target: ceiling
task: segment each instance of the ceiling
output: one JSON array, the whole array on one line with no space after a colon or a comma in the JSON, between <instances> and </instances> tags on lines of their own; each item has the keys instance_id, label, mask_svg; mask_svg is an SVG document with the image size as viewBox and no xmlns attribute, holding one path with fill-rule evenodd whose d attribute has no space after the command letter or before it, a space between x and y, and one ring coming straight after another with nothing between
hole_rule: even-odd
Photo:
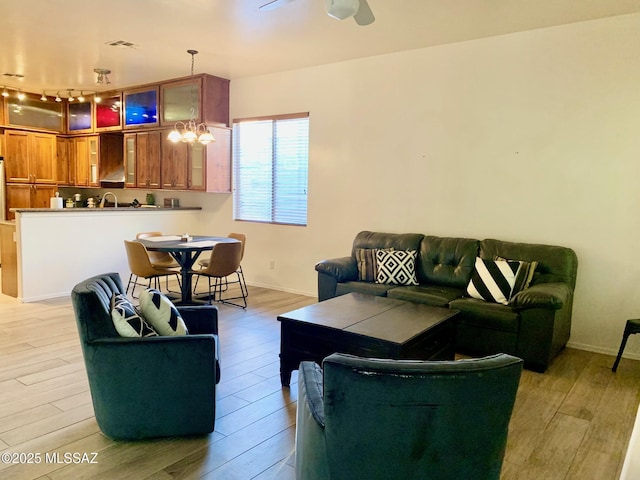
<instances>
[{"instance_id":1,"label":"ceiling","mask_svg":"<svg viewBox=\"0 0 640 480\"><path fill-rule=\"evenodd\" d=\"M32 92L64 93L67 89L97 91L111 90L189 75L191 66L188 48L201 52L195 57L195 73L208 73L231 79L288 70L411 49L444 44L625 14L640 12L640 0L367 0L377 20L369 26L358 26L351 18L340 21L326 15L324 0L296 0L280 8L267 11L257 8L268 0L22 0L4 3L0 9L0 85ZM111 69L111 85L96 85L95 67ZM112 46L107 43L127 41L134 46ZM22 79L5 74L25 75Z\"/></svg>"}]
</instances>

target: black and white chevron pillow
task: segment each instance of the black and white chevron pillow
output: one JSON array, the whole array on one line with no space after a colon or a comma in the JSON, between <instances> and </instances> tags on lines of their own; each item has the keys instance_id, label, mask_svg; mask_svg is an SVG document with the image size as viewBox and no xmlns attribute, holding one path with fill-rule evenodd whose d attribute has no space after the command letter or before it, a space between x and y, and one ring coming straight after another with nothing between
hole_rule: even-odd
<instances>
[{"instance_id":1,"label":"black and white chevron pillow","mask_svg":"<svg viewBox=\"0 0 640 480\"><path fill-rule=\"evenodd\" d=\"M163 336L176 335L184 335L188 334L187 328L181 316L169 298L159 291L155 289L146 289L140 293L139 297L140 311L143 316L159 334Z\"/></svg>"},{"instance_id":2,"label":"black and white chevron pillow","mask_svg":"<svg viewBox=\"0 0 640 480\"><path fill-rule=\"evenodd\" d=\"M474 298L507 305L512 295L521 264L519 261L501 260L488 260L477 257L475 263L475 268L467 288L467 294Z\"/></svg>"},{"instance_id":3,"label":"black and white chevron pillow","mask_svg":"<svg viewBox=\"0 0 640 480\"><path fill-rule=\"evenodd\" d=\"M376 279L376 283L386 284L407 285L418 285L416 276L415 265L417 254L416 250L381 250L376 250L376 266L377 272Z\"/></svg>"},{"instance_id":4,"label":"black and white chevron pillow","mask_svg":"<svg viewBox=\"0 0 640 480\"><path fill-rule=\"evenodd\" d=\"M111 315L114 326L119 335L123 337L150 337L157 336L157 334L138 313L133 305L124 294L114 294L111 299Z\"/></svg>"}]
</instances>

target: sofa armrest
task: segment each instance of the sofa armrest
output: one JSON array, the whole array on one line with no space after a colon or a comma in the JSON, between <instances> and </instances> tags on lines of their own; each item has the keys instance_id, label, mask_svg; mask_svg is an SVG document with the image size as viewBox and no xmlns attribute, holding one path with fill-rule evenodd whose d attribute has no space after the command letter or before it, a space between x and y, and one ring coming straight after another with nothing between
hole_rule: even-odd
<instances>
[{"instance_id":1,"label":"sofa armrest","mask_svg":"<svg viewBox=\"0 0 640 480\"><path fill-rule=\"evenodd\" d=\"M341 257L332 259L322 260L315 265L315 270L328 275L336 279L337 282L355 281L358 277L357 262L351 257Z\"/></svg>"},{"instance_id":2,"label":"sofa armrest","mask_svg":"<svg viewBox=\"0 0 640 480\"><path fill-rule=\"evenodd\" d=\"M510 306L517 309L526 308L542 308L559 310L570 301L572 293L571 287L567 284L558 282L551 282L537 284L519 292L511 299Z\"/></svg>"},{"instance_id":3,"label":"sofa armrest","mask_svg":"<svg viewBox=\"0 0 640 480\"><path fill-rule=\"evenodd\" d=\"M301 362L299 367L298 380L298 396L297 400L295 452L296 470L296 478L321 480L330 479L329 465L325 435L323 391L323 373L319 366L313 362Z\"/></svg>"},{"instance_id":4,"label":"sofa armrest","mask_svg":"<svg viewBox=\"0 0 640 480\"><path fill-rule=\"evenodd\" d=\"M177 309L184 321L190 334L218 334L218 308L214 305L198 305L194 306L177 306Z\"/></svg>"}]
</instances>

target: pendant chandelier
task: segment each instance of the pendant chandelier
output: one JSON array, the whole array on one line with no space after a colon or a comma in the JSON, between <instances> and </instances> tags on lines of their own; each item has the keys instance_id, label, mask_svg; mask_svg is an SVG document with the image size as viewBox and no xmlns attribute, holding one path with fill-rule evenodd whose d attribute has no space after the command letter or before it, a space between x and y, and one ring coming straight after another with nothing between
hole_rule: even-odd
<instances>
[{"instance_id":1,"label":"pendant chandelier","mask_svg":"<svg viewBox=\"0 0 640 480\"><path fill-rule=\"evenodd\" d=\"M197 123L195 116L196 106L195 108L196 101L195 82L193 82L191 88L191 98L192 102L191 111L191 119L187 122L177 122L168 136L169 140L175 143L180 142L192 144L196 142L205 145L215 141L215 139L207 127L204 123ZM191 77L194 78L194 56L199 52L191 49L186 51L191 55Z\"/></svg>"}]
</instances>

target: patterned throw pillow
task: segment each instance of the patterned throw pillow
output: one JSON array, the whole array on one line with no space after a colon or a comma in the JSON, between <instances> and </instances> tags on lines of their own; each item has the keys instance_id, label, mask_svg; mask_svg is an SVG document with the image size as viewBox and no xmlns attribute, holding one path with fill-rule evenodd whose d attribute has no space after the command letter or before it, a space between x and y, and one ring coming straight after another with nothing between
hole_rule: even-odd
<instances>
[{"instance_id":1,"label":"patterned throw pillow","mask_svg":"<svg viewBox=\"0 0 640 480\"><path fill-rule=\"evenodd\" d=\"M517 261L503 260L488 260L477 257L475 263L475 268L467 288L468 295L474 298L507 305L513 293L521 262Z\"/></svg>"},{"instance_id":2,"label":"patterned throw pillow","mask_svg":"<svg viewBox=\"0 0 640 480\"><path fill-rule=\"evenodd\" d=\"M358 273L358 280L368 282L376 282L377 268L376 253L377 249L357 248L354 252L356 257ZM382 249L385 251L392 251L393 247L388 249Z\"/></svg>"},{"instance_id":3,"label":"patterned throw pillow","mask_svg":"<svg viewBox=\"0 0 640 480\"><path fill-rule=\"evenodd\" d=\"M140 293L139 300L141 313L143 316L159 334L164 336L175 335L184 335L188 334L187 328L181 316L169 298L156 289L146 289Z\"/></svg>"},{"instance_id":4,"label":"patterned throw pillow","mask_svg":"<svg viewBox=\"0 0 640 480\"><path fill-rule=\"evenodd\" d=\"M418 285L416 276L415 265L417 254L417 250L404 251L406 250L394 250L390 251L380 250L376 250L377 272L376 279L376 283L386 284L407 285Z\"/></svg>"},{"instance_id":5,"label":"patterned throw pillow","mask_svg":"<svg viewBox=\"0 0 640 480\"><path fill-rule=\"evenodd\" d=\"M157 334L138 313L127 297L123 294L117 294L113 293L111 300L111 317L118 334L123 337L150 337L157 336Z\"/></svg>"}]
</instances>

